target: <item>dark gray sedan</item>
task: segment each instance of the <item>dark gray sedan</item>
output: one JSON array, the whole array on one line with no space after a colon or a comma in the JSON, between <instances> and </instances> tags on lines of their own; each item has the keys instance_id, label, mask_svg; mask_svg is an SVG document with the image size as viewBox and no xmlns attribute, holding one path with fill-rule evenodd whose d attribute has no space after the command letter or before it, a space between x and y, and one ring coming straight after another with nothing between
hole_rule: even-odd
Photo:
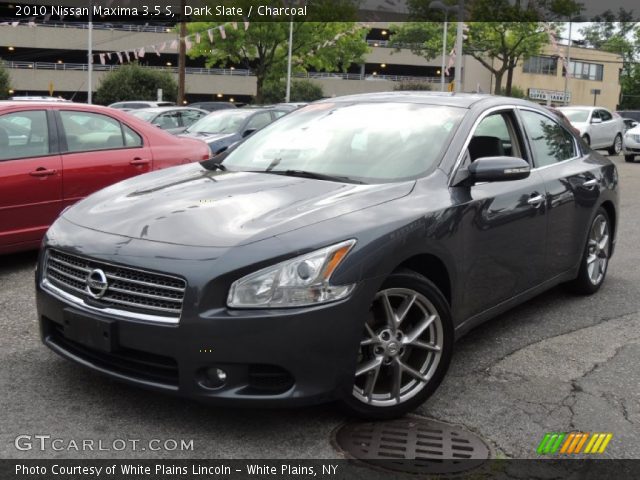
<instances>
[{"instance_id":1,"label":"dark gray sedan","mask_svg":"<svg viewBox=\"0 0 640 480\"><path fill-rule=\"evenodd\" d=\"M49 230L37 265L37 302L43 342L60 355L113 378L160 392L177 394L216 404L270 406L311 404L339 399L356 415L377 418L397 417L415 408L437 389L451 360L455 339L484 321L562 282L580 294L594 294L604 282L618 227L618 177L614 163L589 148L548 110L526 101L492 96L405 92L360 95L324 100L289 114L213 160L150 173L109 187L67 209Z\"/></svg>"}]
</instances>

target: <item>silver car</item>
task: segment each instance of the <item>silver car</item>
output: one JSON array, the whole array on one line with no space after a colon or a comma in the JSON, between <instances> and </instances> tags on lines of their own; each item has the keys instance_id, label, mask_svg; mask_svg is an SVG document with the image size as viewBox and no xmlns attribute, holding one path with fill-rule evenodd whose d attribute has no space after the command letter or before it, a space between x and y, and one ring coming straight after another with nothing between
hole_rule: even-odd
<instances>
[{"instance_id":1,"label":"silver car","mask_svg":"<svg viewBox=\"0 0 640 480\"><path fill-rule=\"evenodd\" d=\"M625 130L624 120L619 116L602 107L578 106L559 107L559 109L568 119L575 128L578 129L583 140L594 149L606 149L610 155L619 155L623 147L623 137Z\"/></svg>"},{"instance_id":2,"label":"silver car","mask_svg":"<svg viewBox=\"0 0 640 480\"><path fill-rule=\"evenodd\" d=\"M633 162L636 156L640 156L640 125L636 125L635 127L628 129L625 133L623 145L623 152L626 162Z\"/></svg>"}]
</instances>

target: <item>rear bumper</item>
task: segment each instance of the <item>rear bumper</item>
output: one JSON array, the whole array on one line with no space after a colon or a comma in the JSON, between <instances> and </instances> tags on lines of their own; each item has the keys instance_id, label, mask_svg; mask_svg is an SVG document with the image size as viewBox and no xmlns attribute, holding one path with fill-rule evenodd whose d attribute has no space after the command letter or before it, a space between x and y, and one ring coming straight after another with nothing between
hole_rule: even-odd
<instances>
[{"instance_id":1,"label":"rear bumper","mask_svg":"<svg viewBox=\"0 0 640 480\"><path fill-rule=\"evenodd\" d=\"M43 343L61 356L114 379L151 390L173 394L218 405L284 406L314 404L333 400L349 393L352 385L363 319L370 301L366 285L359 285L350 298L340 302L317 307L272 311L234 311L222 309L197 314L185 312L179 324L173 325L150 323L117 318L73 305L38 282L36 286L38 315ZM110 340L99 345L79 341L71 335L69 322L75 322L75 328L93 325L109 325ZM224 370L227 380L215 389L207 373Z\"/></svg>"}]
</instances>

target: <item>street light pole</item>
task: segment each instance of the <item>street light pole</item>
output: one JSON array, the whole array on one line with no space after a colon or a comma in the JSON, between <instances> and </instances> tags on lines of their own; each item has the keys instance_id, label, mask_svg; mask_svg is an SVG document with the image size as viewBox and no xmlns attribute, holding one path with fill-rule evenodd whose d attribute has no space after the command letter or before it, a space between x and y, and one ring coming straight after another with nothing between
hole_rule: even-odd
<instances>
[{"instance_id":1,"label":"street light pole","mask_svg":"<svg viewBox=\"0 0 640 480\"><path fill-rule=\"evenodd\" d=\"M446 89L445 84L446 53L447 43L448 17L448 10L445 10L444 13L445 16L443 32L443 44L442 53L441 76L441 90L443 93Z\"/></svg>"},{"instance_id":2,"label":"street light pole","mask_svg":"<svg viewBox=\"0 0 640 480\"><path fill-rule=\"evenodd\" d=\"M293 22L294 21L290 20L289 28L288 51L287 75L286 82L286 89L285 102L288 103L290 102L291 78L292 60L292 50L293 28Z\"/></svg>"},{"instance_id":3,"label":"street light pole","mask_svg":"<svg viewBox=\"0 0 640 480\"><path fill-rule=\"evenodd\" d=\"M456 55L455 62L455 92L457 93L462 92L463 83L462 70L463 42L463 36L464 4L464 0L458 0L458 17L456 37L456 46L455 51Z\"/></svg>"},{"instance_id":4,"label":"street light pole","mask_svg":"<svg viewBox=\"0 0 640 480\"><path fill-rule=\"evenodd\" d=\"M570 51L572 31L572 23L570 20L569 25L569 32L567 44L566 49L566 56L565 54L566 62L564 88L564 105L569 105L568 96L568 82L570 74L571 67L570 63Z\"/></svg>"},{"instance_id":5,"label":"street light pole","mask_svg":"<svg viewBox=\"0 0 640 480\"><path fill-rule=\"evenodd\" d=\"M89 3L89 12L88 35L88 72L87 103L92 105L92 74L93 52L93 39L92 10L92 0Z\"/></svg>"}]
</instances>

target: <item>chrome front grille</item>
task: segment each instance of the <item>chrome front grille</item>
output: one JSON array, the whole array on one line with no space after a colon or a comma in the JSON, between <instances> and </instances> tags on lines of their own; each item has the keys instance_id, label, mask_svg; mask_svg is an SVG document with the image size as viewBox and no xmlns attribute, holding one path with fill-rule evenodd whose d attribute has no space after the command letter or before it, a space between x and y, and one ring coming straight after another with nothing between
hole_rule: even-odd
<instances>
[{"instance_id":1,"label":"chrome front grille","mask_svg":"<svg viewBox=\"0 0 640 480\"><path fill-rule=\"evenodd\" d=\"M125 313L130 317L137 317L152 320L154 315L160 320L177 322L181 313L186 284L185 280L171 276L108 263L84 257L74 255L51 249L47 253L45 271L45 280L54 287L79 300L90 307L107 308L117 312ZM87 286L87 278L97 270L101 271L106 279L106 289L98 295L92 294Z\"/></svg>"}]
</instances>

